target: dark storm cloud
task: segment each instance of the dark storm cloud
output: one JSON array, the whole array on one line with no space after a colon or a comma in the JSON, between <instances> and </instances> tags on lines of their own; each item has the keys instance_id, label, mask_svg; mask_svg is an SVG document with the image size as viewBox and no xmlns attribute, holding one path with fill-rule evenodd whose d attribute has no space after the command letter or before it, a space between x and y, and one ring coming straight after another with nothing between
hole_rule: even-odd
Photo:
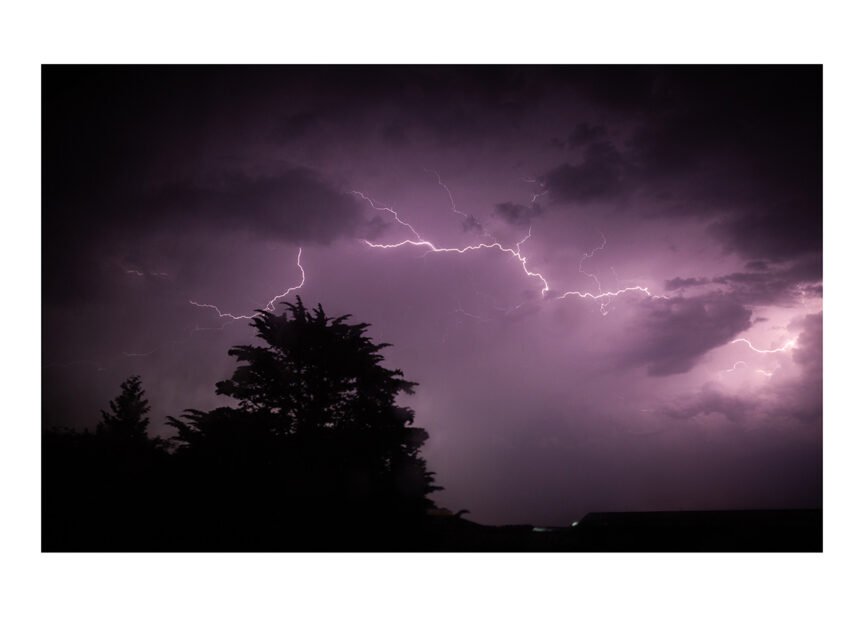
<instances>
[{"instance_id":1,"label":"dark storm cloud","mask_svg":"<svg viewBox=\"0 0 864 617\"><path fill-rule=\"evenodd\" d=\"M797 339L793 355L794 360L807 369L814 375L818 375L821 381L823 352L822 342L823 338L823 313L806 315L800 324L802 330Z\"/></svg>"},{"instance_id":2,"label":"dark storm cloud","mask_svg":"<svg viewBox=\"0 0 864 617\"><path fill-rule=\"evenodd\" d=\"M567 144L571 149L577 147L582 146L591 142L599 140L606 136L606 130L604 126L596 124L581 123L568 135Z\"/></svg>"},{"instance_id":3,"label":"dark storm cloud","mask_svg":"<svg viewBox=\"0 0 864 617\"><path fill-rule=\"evenodd\" d=\"M661 112L654 121L641 125L633 139L635 165L656 181L668 177L684 181L679 197L690 204L686 210L710 214L721 213L725 219L710 228L728 248L749 259L784 260L821 250L821 68L766 70L755 67L749 70L683 71L675 73L660 92Z\"/></svg>"},{"instance_id":4,"label":"dark storm cloud","mask_svg":"<svg viewBox=\"0 0 864 617\"><path fill-rule=\"evenodd\" d=\"M810 194L821 185L821 67L745 68L717 67L709 70L671 69L659 71L657 87L648 106L649 120L638 125L632 143L643 167L659 172L693 169L726 157L740 165L754 164L746 178L753 183L782 181L787 187L788 195L804 192ZM790 177L789 170L802 173L799 177ZM728 178L734 182L744 179Z\"/></svg>"},{"instance_id":5,"label":"dark storm cloud","mask_svg":"<svg viewBox=\"0 0 864 617\"><path fill-rule=\"evenodd\" d=\"M610 108L617 111L628 111L649 107L656 101L658 89L670 71L676 71L667 67L633 66L613 66L602 66L561 67L561 73L569 77L566 81L578 95L600 106Z\"/></svg>"},{"instance_id":6,"label":"dark storm cloud","mask_svg":"<svg viewBox=\"0 0 864 617\"><path fill-rule=\"evenodd\" d=\"M290 142L300 138L308 134L320 124L321 118L320 113L313 111L305 111L292 114L277 122L277 125L274 131L274 137L278 143L283 143Z\"/></svg>"},{"instance_id":7,"label":"dark storm cloud","mask_svg":"<svg viewBox=\"0 0 864 617\"><path fill-rule=\"evenodd\" d=\"M618 362L621 367L645 367L649 376L671 375L688 372L705 353L732 340L751 326L751 312L739 304L719 295L709 295L691 298L654 299L641 302L639 306L641 314L626 331L626 337L621 348Z\"/></svg>"},{"instance_id":8,"label":"dark storm cloud","mask_svg":"<svg viewBox=\"0 0 864 617\"><path fill-rule=\"evenodd\" d=\"M586 78L578 87L586 97L605 102L611 114L604 124L579 124L568 143L586 145L583 161L567 161L542 174L553 202L559 205L583 205L594 202L634 205L646 215L670 218L698 218L710 223L710 230L726 248L752 260L783 261L821 250L821 188L822 184L821 67L649 68L642 71L609 72L607 79L595 83ZM616 111L629 120L637 119L630 128L614 119ZM625 136L612 142L602 137L616 132ZM631 114L631 105L639 109L638 116ZM638 193L640 200L626 199Z\"/></svg>"},{"instance_id":9,"label":"dark storm cloud","mask_svg":"<svg viewBox=\"0 0 864 617\"><path fill-rule=\"evenodd\" d=\"M783 406L780 411L803 422L816 422L822 417L823 401L823 316L821 312L807 315L797 323L793 323L793 327L798 326L800 330L793 353L793 359L801 368L803 372L802 378L788 386L783 398Z\"/></svg>"},{"instance_id":10,"label":"dark storm cloud","mask_svg":"<svg viewBox=\"0 0 864 617\"><path fill-rule=\"evenodd\" d=\"M104 288L115 285L117 271L146 269L146 260L137 250L139 243L168 230L176 237L186 235L197 236L213 232L249 232L263 239L292 243L326 245L340 238L354 237L361 231L374 231L374 225L367 222L362 205L349 194L340 191L313 170L293 167L272 175L254 176L239 172L211 175L208 182L169 183L151 191L115 196L126 208L118 208L113 200L96 200L90 205L88 217L81 219L74 218L75 210L64 211L61 216L47 223L47 227L63 226L67 233L58 235L44 253L46 265L45 292L58 301L69 303L100 297Z\"/></svg>"},{"instance_id":11,"label":"dark storm cloud","mask_svg":"<svg viewBox=\"0 0 864 617\"><path fill-rule=\"evenodd\" d=\"M672 279L665 281L665 290L674 290L683 289L696 286L702 286L710 283L711 282L708 278L700 277L696 278L692 277L686 278L676 277Z\"/></svg>"},{"instance_id":12,"label":"dark storm cloud","mask_svg":"<svg viewBox=\"0 0 864 617\"><path fill-rule=\"evenodd\" d=\"M725 416L729 421L737 422L742 420L755 410L757 405L753 400L741 398L737 396L725 394L709 385L705 385L697 396L688 397L668 407L664 412L667 416L680 419L687 419L702 415L719 414Z\"/></svg>"},{"instance_id":13,"label":"dark storm cloud","mask_svg":"<svg viewBox=\"0 0 864 617\"><path fill-rule=\"evenodd\" d=\"M723 393L716 385L707 384L696 394L682 397L662 410L665 415L681 419L687 419L702 415L719 414L734 422L739 422L755 414L794 419L806 424L817 421L822 416L822 312L808 315L792 325L800 330L793 353L793 360L805 371L800 378L786 381L782 380L776 384L766 384L762 397L742 397ZM783 371L775 371L775 375L783 375Z\"/></svg>"},{"instance_id":14,"label":"dark storm cloud","mask_svg":"<svg viewBox=\"0 0 864 617\"><path fill-rule=\"evenodd\" d=\"M765 305L774 304L787 305L801 299L802 296L821 296L822 264L821 256L813 256L808 258L803 258L789 265L753 271L737 272L713 278L712 282L726 286L726 293L740 302L749 305Z\"/></svg>"},{"instance_id":15,"label":"dark storm cloud","mask_svg":"<svg viewBox=\"0 0 864 617\"><path fill-rule=\"evenodd\" d=\"M542 214L542 208L537 204L523 205L510 202L497 203L493 208L493 212L495 216L514 226L521 227L528 227L533 219Z\"/></svg>"},{"instance_id":16,"label":"dark storm cloud","mask_svg":"<svg viewBox=\"0 0 864 617\"><path fill-rule=\"evenodd\" d=\"M768 262L764 260L753 260L746 263L745 265L748 269L755 270L767 270L770 266Z\"/></svg>"},{"instance_id":17,"label":"dark storm cloud","mask_svg":"<svg viewBox=\"0 0 864 617\"><path fill-rule=\"evenodd\" d=\"M373 117L378 124L385 112L379 135L387 146L402 147L409 144L408 133L423 132L439 145L450 147L466 145L499 133L501 123L518 125L522 116L546 94L545 70L527 71L518 67L493 66L469 67L463 70L432 66L322 67L296 69L272 67L262 72L271 77L273 92L290 91L293 97L301 98L313 111L303 110L281 119L274 128L275 135L287 133L286 137L297 137L307 134L310 128L330 127L341 135L353 133L359 125Z\"/></svg>"},{"instance_id":18,"label":"dark storm cloud","mask_svg":"<svg viewBox=\"0 0 864 617\"><path fill-rule=\"evenodd\" d=\"M478 234L482 235L485 231L484 227L478 218L473 215L468 214L464 219L462 223L463 231L471 233Z\"/></svg>"},{"instance_id":19,"label":"dark storm cloud","mask_svg":"<svg viewBox=\"0 0 864 617\"><path fill-rule=\"evenodd\" d=\"M726 221L716 223L708 228L728 248L747 258L758 260L781 261L810 253L820 253L822 248L821 200L811 202L796 200L783 202L775 206L765 207L760 210L753 210Z\"/></svg>"},{"instance_id":20,"label":"dark storm cloud","mask_svg":"<svg viewBox=\"0 0 864 617\"><path fill-rule=\"evenodd\" d=\"M565 163L544 174L541 178L542 185L548 189L552 201L558 204L571 204L582 205L598 199L611 200L620 198L630 187L625 181L625 161L617 149L609 142L591 143L585 150L584 158L580 163L574 164Z\"/></svg>"},{"instance_id":21,"label":"dark storm cloud","mask_svg":"<svg viewBox=\"0 0 864 617\"><path fill-rule=\"evenodd\" d=\"M309 242L327 244L340 237L351 236L364 224L363 211L360 204L350 195L337 190L312 170L301 168L287 169L276 175L255 177L240 173L226 174L207 184L174 184L163 187L147 203L151 212L151 221L157 226L178 222L190 223L198 226L249 230L262 237L290 242Z\"/></svg>"},{"instance_id":22,"label":"dark storm cloud","mask_svg":"<svg viewBox=\"0 0 864 617\"><path fill-rule=\"evenodd\" d=\"M407 146L410 142L406 131L406 127L400 124L388 124L381 129L381 136L386 145L393 147L402 147Z\"/></svg>"},{"instance_id":23,"label":"dark storm cloud","mask_svg":"<svg viewBox=\"0 0 864 617\"><path fill-rule=\"evenodd\" d=\"M722 286L722 291L727 298L748 306L759 306L776 305L789 306L799 301L804 297L820 297L822 293L822 261L820 256L815 254L779 265L771 265L767 262L759 261L747 263L748 270L712 277L677 277L665 281L665 290L670 291L682 291L692 288L713 284Z\"/></svg>"}]
</instances>

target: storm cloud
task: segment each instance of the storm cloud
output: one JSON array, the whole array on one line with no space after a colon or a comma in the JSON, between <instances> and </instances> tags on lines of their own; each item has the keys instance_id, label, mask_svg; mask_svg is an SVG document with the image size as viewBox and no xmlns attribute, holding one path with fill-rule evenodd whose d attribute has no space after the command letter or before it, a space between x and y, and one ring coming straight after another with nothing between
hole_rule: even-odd
<instances>
[{"instance_id":1,"label":"storm cloud","mask_svg":"<svg viewBox=\"0 0 864 617\"><path fill-rule=\"evenodd\" d=\"M618 361L622 367L645 367L649 376L659 377L687 372L692 368L701 356L712 349L729 342L750 327L752 313L741 305L720 296L710 295L701 297L646 300L640 304L640 319L627 329L627 337Z\"/></svg>"}]
</instances>

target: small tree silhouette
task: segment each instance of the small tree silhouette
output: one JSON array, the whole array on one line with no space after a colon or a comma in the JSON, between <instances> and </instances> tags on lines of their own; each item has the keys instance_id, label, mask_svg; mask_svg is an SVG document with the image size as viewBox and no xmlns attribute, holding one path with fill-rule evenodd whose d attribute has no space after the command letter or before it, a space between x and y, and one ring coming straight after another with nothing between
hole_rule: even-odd
<instances>
[{"instance_id":1,"label":"small tree silhouette","mask_svg":"<svg viewBox=\"0 0 864 617\"><path fill-rule=\"evenodd\" d=\"M140 376L131 376L121 384L121 393L110 404L110 412L101 411L102 419L97 426L97 433L103 435L120 440L125 440L137 442L144 442L148 441L147 428L149 421L147 415L150 409L149 403L145 397Z\"/></svg>"},{"instance_id":2,"label":"small tree silhouette","mask_svg":"<svg viewBox=\"0 0 864 617\"><path fill-rule=\"evenodd\" d=\"M169 456L162 440L147 435L149 406L139 376L132 376L121 383L121 393L110 402L110 411L102 411L96 432L67 430L48 430L43 436L43 543L54 550L151 550L166 534L155 522L164 517L159 498L164 494L166 473L162 473Z\"/></svg>"}]
</instances>

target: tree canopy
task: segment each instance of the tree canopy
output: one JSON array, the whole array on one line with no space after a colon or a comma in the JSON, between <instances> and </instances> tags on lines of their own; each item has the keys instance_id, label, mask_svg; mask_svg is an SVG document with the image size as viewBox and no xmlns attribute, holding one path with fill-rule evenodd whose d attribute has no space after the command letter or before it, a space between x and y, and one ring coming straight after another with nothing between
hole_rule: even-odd
<instances>
[{"instance_id":1,"label":"tree canopy","mask_svg":"<svg viewBox=\"0 0 864 617\"><path fill-rule=\"evenodd\" d=\"M235 405L205 411L187 410L180 418L169 417L168 423L177 430L177 455L186 462L195 479L190 482L233 487L266 508L277 508L304 524L331 524L336 519L402 521L422 515L432 502L426 496L436 489L419 450L429 436L425 430L413 426L414 411L396 401L400 394L411 394L416 384L405 379L402 372L384 367L381 352L388 345L374 342L366 335L368 323L349 324L350 315L328 318L320 305L310 312L299 299L281 314L261 311L251 322L264 345L238 345L228 352L239 362L231 378L217 383L217 393L234 399Z\"/></svg>"}]
</instances>

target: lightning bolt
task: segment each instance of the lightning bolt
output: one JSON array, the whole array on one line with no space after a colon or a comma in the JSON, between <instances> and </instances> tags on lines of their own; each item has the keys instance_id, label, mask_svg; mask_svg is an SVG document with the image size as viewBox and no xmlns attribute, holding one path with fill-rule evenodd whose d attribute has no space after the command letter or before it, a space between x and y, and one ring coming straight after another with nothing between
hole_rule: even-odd
<instances>
[{"instance_id":1,"label":"lightning bolt","mask_svg":"<svg viewBox=\"0 0 864 617\"><path fill-rule=\"evenodd\" d=\"M556 299L562 299L569 296L574 295L578 296L583 299L588 298L596 300L599 299L616 297L625 293L638 291L654 299L668 299L668 296L662 295L660 296L652 294L645 286L631 286L613 291L609 291L597 294L593 294L588 292L572 291L565 292Z\"/></svg>"},{"instance_id":2,"label":"lightning bolt","mask_svg":"<svg viewBox=\"0 0 864 617\"><path fill-rule=\"evenodd\" d=\"M540 188L540 192L532 194L531 205L537 205L536 202L538 198L548 193L548 189L546 188L542 182L540 182L535 178L522 178L523 182L534 184L538 184Z\"/></svg>"},{"instance_id":3,"label":"lightning bolt","mask_svg":"<svg viewBox=\"0 0 864 617\"><path fill-rule=\"evenodd\" d=\"M516 243L515 248L504 247L500 242L475 244L462 247L439 247L432 242L421 238L414 240L406 240L393 244L374 243L368 240L363 240L369 247L381 249L394 249L409 246L424 247L428 249L426 253L455 253L460 254L485 249L494 249L516 258L520 263L524 272L527 276L539 279L543 284L541 295L548 293L550 288L547 280L540 273L529 270L527 263L527 257L521 254L521 245L531 237L531 229L523 239Z\"/></svg>"},{"instance_id":4,"label":"lightning bolt","mask_svg":"<svg viewBox=\"0 0 864 617\"><path fill-rule=\"evenodd\" d=\"M123 270L124 274L129 275L133 275L139 277L143 277L148 275L161 278L170 279L170 277L168 273L157 271L153 271L151 270L146 272L138 269L132 268L128 268L122 265L120 266Z\"/></svg>"},{"instance_id":5,"label":"lightning bolt","mask_svg":"<svg viewBox=\"0 0 864 617\"><path fill-rule=\"evenodd\" d=\"M743 361L736 361L732 367L723 371L728 373L733 372L741 366L747 367L747 363Z\"/></svg>"},{"instance_id":6,"label":"lightning bolt","mask_svg":"<svg viewBox=\"0 0 864 617\"><path fill-rule=\"evenodd\" d=\"M468 252L484 250L494 250L518 260L524 275L536 279L543 284L539 294L545 298L551 288L548 280L541 272L530 269L528 265L528 257L522 252L523 244L531 238L531 227L526 235L512 247L504 246L500 241L475 243L459 247L448 247L440 246L425 238L409 223L400 217L395 209L385 206L378 206L375 201L359 191L351 192L367 202L375 210L389 213L395 222L409 230L414 237L394 243L377 243L366 239L362 241L371 248L392 250L409 246L427 248L426 253L447 253L464 254ZM570 296L579 296L580 298L598 300L610 299L626 293L639 292L653 298L668 298L664 296L655 296L644 286L633 286L612 291L603 292L597 277L582 270L582 263L606 246L606 237L602 234L602 244L583 255L579 263L580 272L594 279L598 286L598 294L576 290L566 291L555 298L560 300ZM453 211L464 216L468 216L457 209L451 193L436 172L426 170L435 174L439 184L447 191ZM543 194L544 191L533 196L532 203ZM604 316L607 303L601 304Z\"/></svg>"},{"instance_id":7,"label":"lightning bolt","mask_svg":"<svg viewBox=\"0 0 864 617\"><path fill-rule=\"evenodd\" d=\"M738 360L740 361L736 361L732 367L728 369L724 369L722 372L726 373L730 373L735 371L739 368L748 366L746 362ZM753 372L758 373L764 376L770 377L773 375L773 371L769 371L762 369L754 369Z\"/></svg>"},{"instance_id":8,"label":"lightning bolt","mask_svg":"<svg viewBox=\"0 0 864 617\"><path fill-rule=\"evenodd\" d=\"M578 264L578 271L594 281L598 289L598 293L594 294L586 292L574 291L567 291L557 298L562 299L571 295L576 295L584 299L588 298L596 300L608 300L605 302L601 302L601 311L605 316L607 313L606 308L613 298L628 292L638 291L654 298L659 298L668 299L668 296L658 296L651 293L646 287L640 286L634 286L623 288L613 291L603 292L601 283L596 274L587 272L583 269L583 265L586 260L592 258L598 251L602 250L606 247L607 241L605 236L602 232L598 232L602 240L601 244L584 254L581 258Z\"/></svg>"},{"instance_id":9,"label":"lightning bolt","mask_svg":"<svg viewBox=\"0 0 864 617\"><path fill-rule=\"evenodd\" d=\"M485 318L475 314L470 313L464 310L461 305L461 302L457 303L457 308L454 313L463 315L474 320L484 322L489 322L493 320Z\"/></svg>"},{"instance_id":10,"label":"lightning bolt","mask_svg":"<svg viewBox=\"0 0 864 617\"><path fill-rule=\"evenodd\" d=\"M467 213L460 211L457 207L452 193L448 186L443 182L439 173L434 170L424 168L425 171L434 175L439 186L447 193L451 206L452 211L467 220L470 217Z\"/></svg>"},{"instance_id":11,"label":"lightning bolt","mask_svg":"<svg viewBox=\"0 0 864 617\"><path fill-rule=\"evenodd\" d=\"M296 264L300 271L301 275L301 279L300 283L275 296L265 305L264 310L271 312L275 311L275 303L289 294L303 287L306 279L305 272L301 262L302 251L302 247L299 247ZM219 318L229 318L233 320L248 320L254 318L255 314L245 315L235 315L231 313L222 311L218 306L211 304L200 303L190 299L189 303L200 308L208 308L216 311Z\"/></svg>"},{"instance_id":12,"label":"lightning bolt","mask_svg":"<svg viewBox=\"0 0 864 617\"><path fill-rule=\"evenodd\" d=\"M761 349L757 347L747 338L738 338L730 342L729 345L737 343L743 342L753 351L763 355L785 352L791 348L794 348L797 342L797 336L787 342L782 346L771 349ZM755 372L765 376L770 377L773 375L773 371L769 371L761 369L755 369ZM732 372L740 365L746 366L746 363L742 361L736 361L732 368L725 371L726 372Z\"/></svg>"},{"instance_id":13,"label":"lightning bolt","mask_svg":"<svg viewBox=\"0 0 864 617\"><path fill-rule=\"evenodd\" d=\"M583 254L578 264L578 271L587 277L592 279L597 286L598 292L602 292L602 286L596 274L587 272L583 270L583 265L586 259L594 258L595 253L605 248L607 240L605 236L602 232L598 232L602 240L601 244L590 251Z\"/></svg>"},{"instance_id":14,"label":"lightning bolt","mask_svg":"<svg viewBox=\"0 0 864 617\"><path fill-rule=\"evenodd\" d=\"M411 225L400 219L398 213L392 208L385 206L378 206L375 201L370 198L363 193L355 190L350 192L359 197L370 205L373 209L391 214L396 222L405 227L413 234L416 240L422 241L419 233Z\"/></svg>"},{"instance_id":15,"label":"lightning bolt","mask_svg":"<svg viewBox=\"0 0 864 617\"><path fill-rule=\"evenodd\" d=\"M732 344L742 342L746 343L752 351L762 354L771 354L783 352L795 346L797 342L797 337L790 340L780 347L772 349L760 349L754 346L752 342L745 338L739 338L732 341L729 343Z\"/></svg>"},{"instance_id":16,"label":"lightning bolt","mask_svg":"<svg viewBox=\"0 0 864 617\"><path fill-rule=\"evenodd\" d=\"M219 328L209 327L200 327L196 325L188 331L187 337L169 341L150 350L142 352L122 351L118 357L128 359L138 359L148 357L161 350L168 345L176 344L188 339L196 332L216 330L223 330L225 326L236 320L246 320L251 319L256 315L235 315L221 310L217 305L201 303L192 300L187 301L194 306L201 308L208 308L216 311L219 318L230 318L231 320L224 323ZM275 303L303 286L306 280L305 271L301 263L302 247L299 247L297 257L296 264L302 274L300 283L271 298L263 309L272 312L276 310ZM90 365L95 366L97 371L105 371L106 367L96 362L90 361L71 361L73 362L60 363L54 362L43 365L43 368L63 368L81 365ZM138 270L124 268L125 274L141 277L148 275L166 278L170 278L167 273L154 271L145 272Z\"/></svg>"},{"instance_id":17,"label":"lightning bolt","mask_svg":"<svg viewBox=\"0 0 864 617\"><path fill-rule=\"evenodd\" d=\"M147 352L125 352L127 351L122 352L122 355L128 358L134 358L147 357L151 355L160 349L161 349L161 346L153 349Z\"/></svg>"},{"instance_id":18,"label":"lightning bolt","mask_svg":"<svg viewBox=\"0 0 864 617\"><path fill-rule=\"evenodd\" d=\"M434 175L438 184L446 193L453 213L462 216L464 229L474 229L480 232L480 237L492 238L491 234L487 231L479 220L474 216L462 211L457 208L455 199L451 190L442 180L440 174L434 170L424 168L425 171Z\"/></svg>"}]
</instances>

